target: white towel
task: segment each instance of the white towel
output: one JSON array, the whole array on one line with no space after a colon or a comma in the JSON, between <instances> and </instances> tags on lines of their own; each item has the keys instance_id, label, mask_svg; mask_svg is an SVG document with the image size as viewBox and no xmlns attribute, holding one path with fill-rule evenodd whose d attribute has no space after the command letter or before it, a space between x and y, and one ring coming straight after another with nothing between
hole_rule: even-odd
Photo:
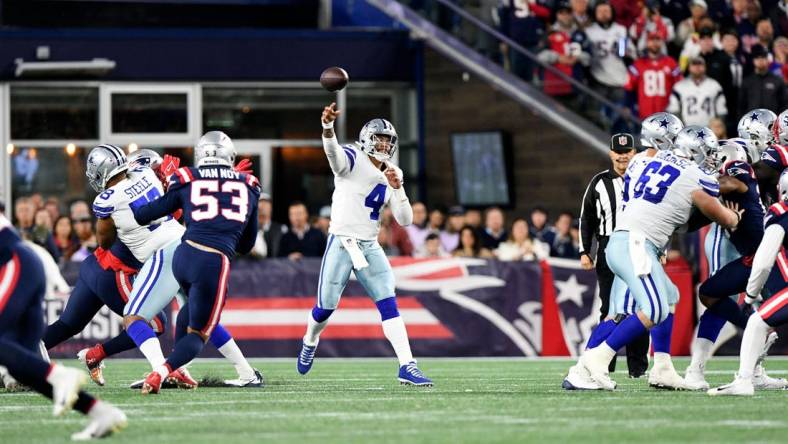
<instances>
[{"instance_id":1,"label":"white towel","mask_svg":"<svg viewBox=\"0 0 788 444\"><path fill-rule=\"evenodd\" d=\"M354 270L360 270L369 266L369 264L359 246L356 239L351 237L343 236L336 236L340 239L341 244L346 250L350 256L353 266Z\"/></svg>"},{"instance_id":2,"label":"white towel","mask_svg":"<svg viewBox=\"0 0 788 444\"><path fill-rule=\"evenodd\" d=\"M640 277L650 274L652 265L652 260L646 249L646 239L644 234L639 232L631 231L629 233L629 248L630 256L634 269L635 274Z\"/></svg>"}]
</instances>

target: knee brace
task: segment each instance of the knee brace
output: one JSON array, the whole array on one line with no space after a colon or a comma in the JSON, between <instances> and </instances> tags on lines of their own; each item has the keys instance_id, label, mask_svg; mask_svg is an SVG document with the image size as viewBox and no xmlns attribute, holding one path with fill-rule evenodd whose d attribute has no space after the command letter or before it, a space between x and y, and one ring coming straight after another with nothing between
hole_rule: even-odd
<instances>
[{"instance_id":1,"label":"knee brace","mask_svg":"<svg viewBox=\"0 0 788 444\"><path fill-rule=\"evenodd\" d=\"M332 309L323 309L315 306L312 310L312 316L315 321L319 323L326 321L330 317L334 310Z\"/></svg>"},{"instance_id":2,"label":"knee brace","mask_svg":"<svg viewBox=\"0 0 788 444\"><path fill-rule=\"evenodd\" d=\"M392 296L393 297L386 298L376 302L376 305L381 315L381 320L384 321L400 316L398 310L396 301L396 297Z\"/></svg>"}]
</instances>

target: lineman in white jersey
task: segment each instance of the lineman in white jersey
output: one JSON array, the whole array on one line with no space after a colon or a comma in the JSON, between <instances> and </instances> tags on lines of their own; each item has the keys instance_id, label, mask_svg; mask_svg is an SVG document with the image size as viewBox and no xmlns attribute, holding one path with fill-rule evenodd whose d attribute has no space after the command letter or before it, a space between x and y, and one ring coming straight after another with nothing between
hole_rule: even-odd
<instances>
[{"instance_id":1,"label":"lineman in white jersey","mask_svg":"<svg viewBox=\"0 0 788 444\"><path fill-rule=\"evenodd\" d=\"M390 264L377 240L380 226L380 215L385 204L389 203L395 218L400 225L407 226L412 222L412 210L402 184L402 171L389 163L398 145L397 134L392 124L383 119L375 119L367 123L361 130L358 143L351 145L339 146L332 125L340 112L333 103L324 109L322 116L324 149L335 178L335 188L332 199L330 233L321 268L316 305L308 317L307 329L297 364L298 373L305 374L311 369L320 334L327 325L330 316L336 308L352 271L375 303L380 313L384 334L394 349L400 364L398 378L401 383L419 386L431 386L433 381L424 376L413 359L405 326L397 308L394 277Z\"/></svg>"},{"instance_id":2,"label":"lineman in white jersey","mask_svg":"<svg viewBox=\"0 0 788 444\"><path fill-rule=\"evenodd\" d=\"M634 162L627 173L630 179L624 188L629 198L607 247L609 265L612 271L627 284L636 302L637 313L618 324L604 342L584 354L580 361L596 382L605 389L612 390L617 386L608 376L607 367L616 351L644 332L667 319L669 312L669 279L659 261L662 246L666 245L673 232L688 221L693 205L711 219L731 228L736 227L741 216L737 211L723 207L718 200L719 186L716 180L700 169L705 162L708 149L717 143L705 128L690 127L682 130L686 137L689 133L703 143L683 144L678 141L678 152L660 151L647 163Z\"/></svg>"},{"instance_id":3,"label":"lineman in white jersey","mask_svg":"<svg viewBox=\"0 0 788 444\"><path fill-rule=\"evenodd\" d=\"M124 325L129 335L154 369L165 361L158 338L149 324L150 320L168 305L176 295L180 295L178 305L183 306L186 300L180 293L180 287L172 272L172 257L186 229L170 215L147 226L137 225L131 209L158 198L164 194L162 182L153 169L155 162L162 162L159 155L149 150L142 150L132 155L136 161L128 162L122 150L114 145L102 145L93 149L88 157L86 173L93 188L101 194L94 200L93 210L98 219L96 227L98 242L107 249L118 236L143 265L134 281L130 297L124 309ZM232 362L239 375L239 379L224 381L228 385L258 387L263 385L261 374L249 365L236 343L223 328L217 328L211 339L218 350ZM198 384L183 367L172 374L169 382L185 388L194 388ZM112 169L106 165L117 165Z\"/></svg>"}]
</instances>

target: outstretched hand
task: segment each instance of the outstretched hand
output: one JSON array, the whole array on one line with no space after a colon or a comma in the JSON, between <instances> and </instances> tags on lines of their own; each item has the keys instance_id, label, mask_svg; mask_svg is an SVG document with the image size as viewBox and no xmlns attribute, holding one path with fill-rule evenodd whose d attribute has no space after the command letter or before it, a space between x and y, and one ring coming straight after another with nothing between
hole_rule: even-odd
<instances>
[{"instance_id":1,"label":"outstretched hand","mask_svg":"<svg viewBox=\"0 0 788 444\"><path fill-rule=\"evenodd\" d=\"M395 167L387 164L384 173L388 181L390 186L395 189L399 189L402 185L402 179L400 174Z\"/></svg>"},{"instance_id":2,"label":"outstretched hand","mask_svg":"<svg viewBox=\"0 0 788 444\"><path fill-rule=\"evenodd\" d=\"M332 102L329 106L325 107L322 114L321 120L324 124L328 124L335 121L338 117L341 112L341 110L336 109L336 103Z\"/></svg>"}]
</instances>

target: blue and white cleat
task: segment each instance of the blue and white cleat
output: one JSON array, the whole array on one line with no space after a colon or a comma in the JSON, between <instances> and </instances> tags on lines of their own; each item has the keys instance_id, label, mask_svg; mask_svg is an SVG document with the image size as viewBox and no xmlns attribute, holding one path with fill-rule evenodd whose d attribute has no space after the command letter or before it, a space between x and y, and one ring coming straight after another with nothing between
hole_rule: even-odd
<instances>
[{"instance_id":1,"label":"blue and white cleat","mask_svg":"<svg viewBox=\"0 0 788 444\"><path fill-rule=\"evenodd\" d=\"M303 375L309 372L312 366L317 346L317 343L313 346L309 346L302 342L302 347L297 363L297 369L299 373Z\"/></svg>"},{"instance_id":2,"label":"blue and white cleat","mask_svg":"<svg viewBox=\"0 0 788 444\"><path fill-rule=\"evenodd\" d=\"M401 384L406 385L422 386L429 387L433 386L433 381L423 375L423 373L418 369L416 360L400 367L398 378Z\"/></svg>"}]
</instances>

